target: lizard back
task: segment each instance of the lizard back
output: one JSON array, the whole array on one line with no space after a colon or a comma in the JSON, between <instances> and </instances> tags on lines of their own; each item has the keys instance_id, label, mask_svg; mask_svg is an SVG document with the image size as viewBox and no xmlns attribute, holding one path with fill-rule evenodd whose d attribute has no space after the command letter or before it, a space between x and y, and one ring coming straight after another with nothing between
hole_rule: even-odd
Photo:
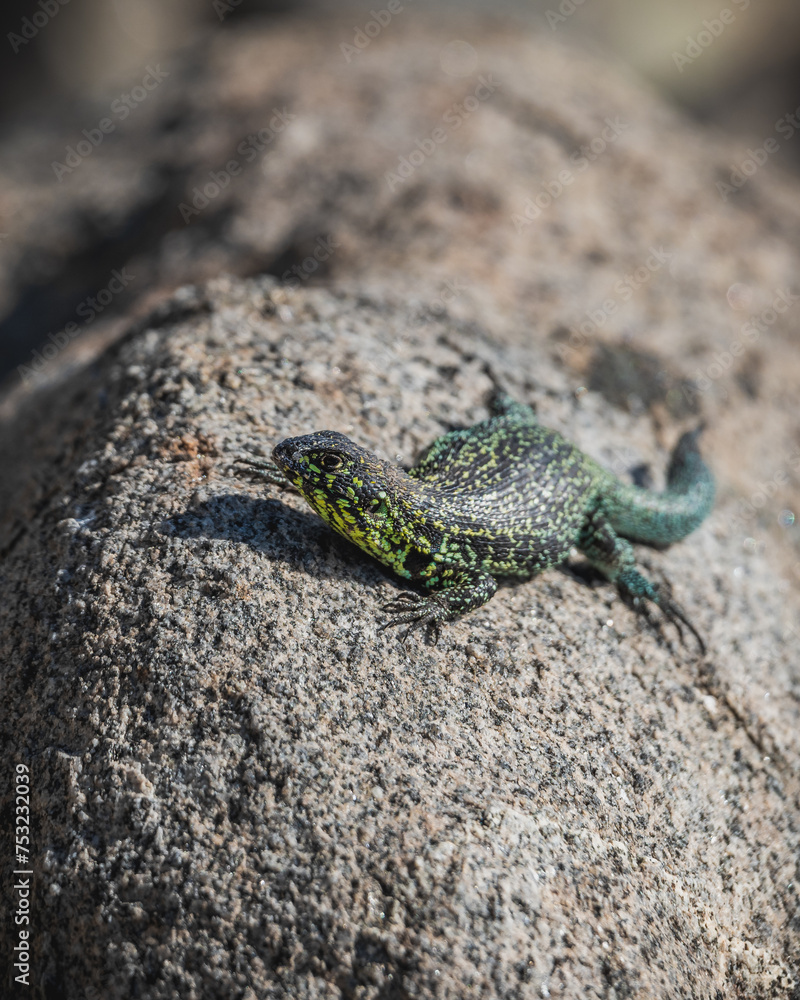
<instances>
[{"instance_id":1,"label":"lizard back","mask_svg":"<svg viewBox=\"0 0 800 1000\"><path fill-rule=\"evenodd\" d=\"M499 575L526 576L563 560L577 539L595 491L596 474L584 455L556 432L538 424L531 414L528 419L511 414L496 416L467 429L452 432L437 439L409 472L432 503L431 513L435 515L436 527L444 530L456 548L459 539L475 551L483 568Z\"/></svg>"}]
</instances>

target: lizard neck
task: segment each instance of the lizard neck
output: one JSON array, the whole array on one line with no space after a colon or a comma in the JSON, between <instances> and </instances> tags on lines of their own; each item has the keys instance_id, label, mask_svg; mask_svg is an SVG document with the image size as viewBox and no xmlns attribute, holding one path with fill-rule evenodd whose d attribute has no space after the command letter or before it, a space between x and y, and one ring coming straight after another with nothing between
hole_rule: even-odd
<instances>
[{"instance_id":1,"label":"lizard neck","mask_svg":"<svg viewBox=\"0 0 800 1000\"><path fill-rule=\"evenodd\" d=\"M386 527L412 544L419 545L430 541L431 529L444 531L453 499L451 492L435 485L415 478L395 467L387 467L386 504L387 510Z\"/></svg>"},{"instance_id":2,"label":"lizard neck","mask_svg":"<svg viewBox=\"0 0 800 1000\"><path fill-rule=\"evenodd\" d=\"M391 489L390 511L395 535L423 552L436 549L443 536L467 526L476 519L476 497L463 495L451 485L441 486L434 482L418 479L395 468Z\"/></svg>"}]
</instances>

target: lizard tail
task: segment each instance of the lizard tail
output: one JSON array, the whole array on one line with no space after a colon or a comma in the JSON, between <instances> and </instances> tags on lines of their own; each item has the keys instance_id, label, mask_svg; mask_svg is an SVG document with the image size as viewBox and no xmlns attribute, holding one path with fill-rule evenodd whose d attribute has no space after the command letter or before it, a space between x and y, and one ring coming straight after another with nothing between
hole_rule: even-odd
<instances>
[{"instance_id":1,"label":"lizard tail","mask_svg":"<svg viewBox=\"0 0 800 1000\"><path fill-rule=\"evenodd\" d=\"M697 528L713 508L715 489L713 476L698 450L698 438L704 428L702 424L694 430L682 435L672 453L667 473L667 487L663 493L657 493L615 480L604 505L613 528L621 535L631 540L657 545L668 545L683 538Z\"/></svg>"}]
</instances>

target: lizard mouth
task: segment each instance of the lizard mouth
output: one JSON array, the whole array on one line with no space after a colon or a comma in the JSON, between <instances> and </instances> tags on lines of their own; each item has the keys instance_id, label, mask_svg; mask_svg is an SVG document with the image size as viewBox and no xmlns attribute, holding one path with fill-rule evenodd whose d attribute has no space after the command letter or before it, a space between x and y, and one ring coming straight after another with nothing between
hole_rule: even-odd
<instances>
[{"instance_id":1,"label":"lizard mouth","mask_svg":"<svg viewBox=\"0 0 800 1000\"><path fill-rule=\"evenodd\" d=\"M271 455L273 462L286 474L302 475L299 460L300 454L293 446L293 439L286 439L277 444L273 449Z\"/></svg>"},{"instance_id":2,"label":"lizard mouth","mask_svg":"<svg viewBox=\"0 0 800 1000\"><path fill-rule=\"evenodd\" d=\"M272 461L281 468L285 472L289 470L289 459L291 455L291 449L286 447L288 443L288 439L285 441L279 441L272 450Z\"/></svg>"}]
</instances>

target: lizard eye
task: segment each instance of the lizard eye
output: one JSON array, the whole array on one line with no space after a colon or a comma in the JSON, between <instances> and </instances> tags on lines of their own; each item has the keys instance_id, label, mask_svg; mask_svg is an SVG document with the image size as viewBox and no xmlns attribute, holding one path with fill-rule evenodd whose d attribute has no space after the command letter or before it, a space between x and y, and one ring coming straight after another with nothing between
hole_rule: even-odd
<instances>
[{"instance_id":1,"label":"lizard eye","mask_svg":"<svg viewBox=\"0 0 800 1000\"><path fill-rule=\"evenodd\" d=\"M323 470L330 472L334 471L340 468L343 464L342 459L340 456L333 454L326 454L320 457L320 465Z\"/></svg>"}]
</instances>

